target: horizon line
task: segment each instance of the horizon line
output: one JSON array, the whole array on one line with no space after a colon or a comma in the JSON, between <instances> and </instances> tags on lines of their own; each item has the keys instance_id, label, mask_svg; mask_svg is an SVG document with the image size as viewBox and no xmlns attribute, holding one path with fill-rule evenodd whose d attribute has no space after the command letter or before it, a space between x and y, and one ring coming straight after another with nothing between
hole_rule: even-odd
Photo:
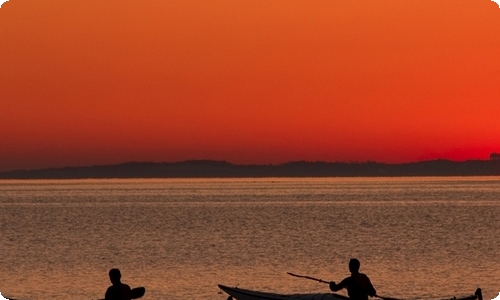
<instances>
[{"instance_id":1,"label":"horizon line","mask_svg":"<svg viewBox=\"0 0 500 300\"><path fill-rule=\"evenodd\" d=\"M235 163L227 160L205 159L191 159L175 161L135 161L135 160L116 163L102 164L76 165L69 165L57 167L45 167L29 169L27 168L23 168L0 171L0 173L25 172L50 170L63 169L83 168L104 167L108 167L135 164L172 164L212 162L213 163L222 163L235 166L279 166L296 163L313 163L336 164L372 164L395 165L415 164L419 163L443 161L455 163L476 162L481 161L483 162L500 160L500 153L492 153L489 159L477 159L455 160L445 158L441 158L401 162L385 162L372 160L358 161L345 161L305 160L292 160L280 163Z\"/></svg>"}]
</instances>

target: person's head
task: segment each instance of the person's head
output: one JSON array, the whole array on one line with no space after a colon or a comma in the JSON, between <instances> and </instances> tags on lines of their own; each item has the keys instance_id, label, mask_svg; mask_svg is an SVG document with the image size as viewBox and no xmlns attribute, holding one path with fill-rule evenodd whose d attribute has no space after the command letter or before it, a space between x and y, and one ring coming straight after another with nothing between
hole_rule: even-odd
<instances>
[{"instance_id":1,"label":"person's head","mask_svg":"<svg viewBox=\"0 0 500 300\"><path fill-rule=\"evenodd\" d=\"M120 283L121 277L121 273L119 269L114 268L109 271L109 277L112 284L116 284Z\"/></svg>"},{"instance_id":2,"label":"person's head","mask_svg":"<svg viewBox=\"0 0 500 300\"><path fill-rule=\"evenodd\" d=\"M349 269L351 273L357 273L359 272L360 264L359 260L355 258L352 258L349 262Z\"/></svg>"}]
</instances>

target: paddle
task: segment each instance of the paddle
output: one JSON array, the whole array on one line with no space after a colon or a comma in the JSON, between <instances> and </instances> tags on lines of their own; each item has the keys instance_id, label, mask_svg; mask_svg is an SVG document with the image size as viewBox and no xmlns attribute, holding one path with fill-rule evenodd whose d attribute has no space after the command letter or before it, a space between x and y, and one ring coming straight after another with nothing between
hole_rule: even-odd
<instances>
[{"instance_id":1,"label":"paddle","mask_svg":"<svg viewBox=\"0 0 500 300\"><path fill-rule=\"evenodd\" d=\"M139 287L131 289L131 299L137 299L143 297L145 293L145 287ZM104 299L97 299L100 300L106 300Z\"/></svg>"},{"instance_id":2,"label":"paddle","mask_svg":"<svg viewBox=\"0 0 500 300\"><path fill-rule=\"evenodd\" d=\"M316 281L323 283L330 284L330 283L331 282L320 279L308 276L295 274L293 273L287 272L288 275L294 276L296 277L308 279ZM400 299L388 297L384 297L377 295L374 296L376 297L385 300L402 300Z\"/></svg>"},{"instance_id":3,"label":"paddle","mask_svg":"<svg viewBox=\"0 0 500 300\"><path fill-rule=\"evenodd\" d=\"M145 287L138 287L131 290L131 299L137 299L143 297L145 293Z\"/></svg>"},{"instance_id":4,"label":"paddle","mask_svg":"<svg viewBox=\"0 0 500 300\"><path fill-rule=\"evenodd\" d=\"M322 280L323 279L320 279L308 276L302 275L298 275L293 273L287 272L287 274L293 276L301 278L304 278L316 281L323 283L329 284L330 282Z\"/></svg>"}]
</instances>

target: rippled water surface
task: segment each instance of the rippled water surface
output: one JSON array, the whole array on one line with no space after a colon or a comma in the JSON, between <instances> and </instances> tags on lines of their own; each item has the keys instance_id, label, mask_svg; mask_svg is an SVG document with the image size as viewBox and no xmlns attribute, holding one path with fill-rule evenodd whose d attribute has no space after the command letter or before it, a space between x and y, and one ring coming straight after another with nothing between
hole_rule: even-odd
<instances>
[{"instance_id":1,"label":"rippled water surface","mask_svg":"<svg viewBox=\"0 0 500 300\"><path fill-rule=\"evenodd\" d=\"M115 266L122 270L123 281L133 286L146 286L147 292L143 299L226 299L227 295L219 294L217 283L247 288L287 293L328 291L327 285L286 275L290 272L338 281L349 275L347 265L349 258L356 257L362 262L361 271L369 275L380 295L403 298L460 296L473 293L478 286L482 288L486 300L496 297L500 290L500 177L459 177L455 178L383 178L219 179L0 181L0 293L19 299L45 300L90 299L102 298L109 283L106 272Z\"/></svg>"}]
</instances>

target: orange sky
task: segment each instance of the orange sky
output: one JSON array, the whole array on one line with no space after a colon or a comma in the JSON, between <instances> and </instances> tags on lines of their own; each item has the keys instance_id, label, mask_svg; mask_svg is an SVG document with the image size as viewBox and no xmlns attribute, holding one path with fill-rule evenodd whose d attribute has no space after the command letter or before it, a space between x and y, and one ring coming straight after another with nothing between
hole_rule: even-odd
<instances>
[{"instance_id":1,"label":"orange sky","mask_svg":"<svg viewBox=\"0 0 500 300\"><path fill-rule=\"evenodd\" d=\"M490 0L202 0L9 0L0 9L0 170L119 163L129 161L177 161L191 159L225 160L236 163L278 163L295 160L403 162L439 158L456 160L487 159L491 152L500 152L500 7Z\"/></svg>"}]
</instances>

